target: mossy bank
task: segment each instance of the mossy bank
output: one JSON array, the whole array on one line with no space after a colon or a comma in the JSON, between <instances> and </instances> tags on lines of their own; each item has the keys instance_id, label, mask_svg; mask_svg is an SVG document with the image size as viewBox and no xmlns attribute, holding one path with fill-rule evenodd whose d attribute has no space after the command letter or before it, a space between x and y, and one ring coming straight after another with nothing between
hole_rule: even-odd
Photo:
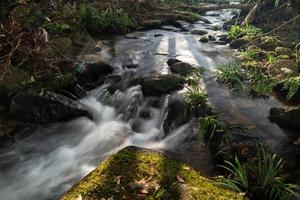
<instances>
[{"instance_id":1,"label":"mossy bank","mask_svg":"<svg viewBox=\"0 0 300 200\"><path fill-rule=\"evenodd\" d=\"M238 194L217 186L210 180L204 177L198 172L186 165L168 158L161 153L134 147L129 147L108 158L92 172L81 181L72 187L60 200L75 200L79 198L85 200L105 199L112 198L116 200L121 199L183 199L190 200L195 199L199 200L224 199L233 199L240 200L246 198Z\"/></svg>"}]
</instances>

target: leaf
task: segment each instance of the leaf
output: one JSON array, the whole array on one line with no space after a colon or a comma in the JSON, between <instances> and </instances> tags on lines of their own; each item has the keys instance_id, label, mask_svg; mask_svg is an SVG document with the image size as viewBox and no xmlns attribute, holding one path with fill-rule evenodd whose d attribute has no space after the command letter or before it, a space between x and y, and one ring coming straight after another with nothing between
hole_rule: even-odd
<instances>
[{"instance_id":1,"label":"leaf","mask_svg":"<svg viewBox=\"0 0 300 200\"><path fill-rule=\"evenodd\" d=\"M177 181L180 183L185 183L185 180L178 175L176 175Z\"/></svg>"}]
</instances>

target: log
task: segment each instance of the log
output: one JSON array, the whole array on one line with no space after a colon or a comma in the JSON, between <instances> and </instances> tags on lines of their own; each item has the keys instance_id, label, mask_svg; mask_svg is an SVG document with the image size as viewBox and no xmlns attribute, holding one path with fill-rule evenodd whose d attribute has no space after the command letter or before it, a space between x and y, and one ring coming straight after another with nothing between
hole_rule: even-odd
<instances>
[{"instance_id":1,"label":"log","mask_svg":"<svg viewBox=\"0 0 300 200\"><path fill-rule=\"evenodd\" d=\"M217 10L226 9L236 9L247 10L249 11L252 7L253 9L254 4L246 4L248 5L242 4L219 4L221 5L205 6L200 6L186 5L182 5L181 8L186 9L188 9L194 12L202 13L204 12Z\"/></svg>"}]
</instances>

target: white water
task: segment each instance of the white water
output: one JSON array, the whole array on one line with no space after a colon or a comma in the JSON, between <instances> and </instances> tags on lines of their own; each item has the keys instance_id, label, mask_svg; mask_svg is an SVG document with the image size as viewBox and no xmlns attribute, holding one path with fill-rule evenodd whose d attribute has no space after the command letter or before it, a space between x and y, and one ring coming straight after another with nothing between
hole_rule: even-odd
<instances>
[{"instance_id":1,"label":"white water","mask_svg":"<svg viewBox=\"0 0 300 200\"><path fill-rule=\"evenodd\" d=\"M179 128L162 140L158 139L163 137L161 128L165 113L164 109L151 107L151 119L147 120L139 118L139 111L149 107L149 99L144 99L139 85L126 90L125 92L119 92L107 98L110 105L105 105L98 100L103 98L106 93L104 89L99 89L81 101L92 111L94 118L94 122L86 118L81 118L71 121L66 124L54 124L46 128L40 129L30 136L21 140L1 154L0 160L3 161L2 166L7 163L7 167L0 176L0 199L8 200L55 199L82 177L86 175L92 170L107 156L127 146L135 145L134 146L167 150L180 143L186 138L188 134L181 134L189 128L189 124ZM131 116L129 121L124 121L124 117L133 107L137 108L137 112ZM135 122L138 122L140 132L133 131L131 127Z\"/></svg>"}]
</instances>

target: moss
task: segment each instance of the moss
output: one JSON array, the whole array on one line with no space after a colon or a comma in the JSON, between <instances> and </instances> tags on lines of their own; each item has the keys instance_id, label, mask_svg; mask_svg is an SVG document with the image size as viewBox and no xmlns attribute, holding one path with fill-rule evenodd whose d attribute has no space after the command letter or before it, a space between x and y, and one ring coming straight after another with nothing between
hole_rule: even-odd
<instances>
[{"instance_id":1,"label":"moss","mask_svg":"<svg viewBox=\"0 0 300 200\"><path fill-rule=\"evenodd\" d=\"M68 73L66 74L58 74L53 77L52 78L49 84L49 89L51 89L58 90L66 87L70 85L76 81L76 78L73 73Z\"/></svg>"},{"instance_id":2,"label":"moss","mask_svg":"<svg viewBox=\"0 0 300 200\"><path fill-rule=\"evenodd\" d=\"M146 150L143 150L131 147L123 150L112 156L102 163L97 168L81 181L70 189L61 199L64 200L76 200L80 194L85 199L97 199L114 197L112 199L124 199L124 197L131 199L135 199L139 194L139 190L135 189L131 189L127 184L144 179L152 181L146 184L150 185L154 183L159 186L154 189L149 190L145 195L143 199L198 199L204 200L209 199L241 199L245 198L238 194L214 185L213 182L201 176L199 172L186 165L168 158L161 154ZM119 185L117 180L119 179Z\"/></svg>"},{"instance_id":3,"label":"moss","mask_svg":"<svg viewBox=\"0 0 300 200\"><path fill-rule=\"evenodd\" d=\"M66 51L70 48L72 44L72 40L70 38L66 37L58 37L51 39L50 42L53 48L60 53L66 53Z\"/></svg>"}]
</instances>

